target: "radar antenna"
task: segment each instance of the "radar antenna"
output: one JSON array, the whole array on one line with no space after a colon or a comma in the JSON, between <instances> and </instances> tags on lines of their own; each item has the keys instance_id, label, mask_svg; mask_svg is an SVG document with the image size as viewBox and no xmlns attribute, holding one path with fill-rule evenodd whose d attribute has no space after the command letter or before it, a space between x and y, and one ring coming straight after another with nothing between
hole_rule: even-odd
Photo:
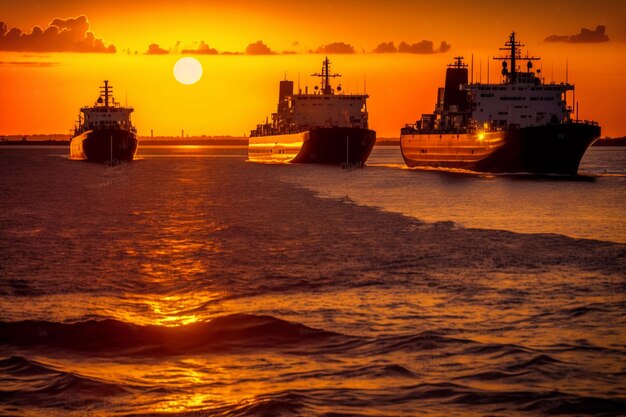
<instances>
[{"instance_id":1,"label":"radar antenna","mask_svg":"<svg viewBox=\"0 0 626 417\"><path fill-rule=\"evenodd\" d=\"M455 62L451 64L448 64L448 67L455 68L462 68L467 67L467 63L466 65L463 61L464 57L462 56L456 56L458 57L454 57Z\"/></svg>"},{"instance_id":2,"label":"radar antenna","mask_svg":"<svg viewBox=\"0 0 626 417\"><path fill-rule=\"evenodd\" d=\"M516 83L517 79L517 65L515 61L525 59L531 64L528 66L529 72L532 67L532 61L541 59L538 57L533 57L527 56L522 59L521 52L521 47L526 45L521 44L515 37L516 33L513 31L509 37L509 41L505 43L505 47L499 48L500 50L509 52L509 54L501 57L495 57L492 59L503 61L502 65L503 67L502 74L507 77L508 82L512 84ZM506 68L509 61L510 63L510 70Z\"/></svg>"},{"instance_id":3,"label":"radar antenna","mask_svg":"<svg viewBox=\"0 0 626 417\"><path fill-rule=\"evenodd\" d=\"M101 91L100 90L101 97L104 96L104 99L105 107L109 107L109 97L112 93L112 89L113 88L108 85L108 80L104 80L104 86L100 87ZM99 102L101 102L100 99Z\"/></svg>"},{"instance_id":4,"label":"radar antenna","mask_svg":"<svg viewBox=\"0 0 626 417\"><path fill-rule=\"evenodd\" d=\"M310 76L316 76L322 78L322 93L326 95L334 94L331 87L329 79L332 78L341 77L341 75L337 73L333 74L330 73L330 62L327 56L323 63L322 72L313 74Z\"/></svg>"}]
</instances>

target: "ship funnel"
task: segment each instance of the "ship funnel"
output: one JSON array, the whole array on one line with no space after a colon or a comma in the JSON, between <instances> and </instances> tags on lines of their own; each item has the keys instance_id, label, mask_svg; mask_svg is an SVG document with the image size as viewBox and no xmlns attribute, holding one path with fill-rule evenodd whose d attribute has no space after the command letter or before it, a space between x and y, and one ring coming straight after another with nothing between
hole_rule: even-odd
<instances>
[{"instance_id":1,"label":"ship funnel","mask_svg":"<svg viewBox=\"0 0 626 417\"><path fill-rule=\"evenodd\" d=\"M468 101L468 92L460 89L461 86L468 84L468 70L467 65L462 63L462 57L457 57L457 62L449 66L446 71L445 87L443 101L443 107L444 111L449 111L451 106L456 106L457 111L463 112L468 110L469 106Z\"/></svg>"},{"instance_id":2,"label":"ship funnel","mask_svg":"<svg viewBox=\"0 0 626 417\"><path fill-rule=\"evenodd\" d=\"M289 97L293 95L294 84L293 81L283 80L281 80L279 86L279 103L284 102L285 98Z\"/></svg>"}]
</instances>

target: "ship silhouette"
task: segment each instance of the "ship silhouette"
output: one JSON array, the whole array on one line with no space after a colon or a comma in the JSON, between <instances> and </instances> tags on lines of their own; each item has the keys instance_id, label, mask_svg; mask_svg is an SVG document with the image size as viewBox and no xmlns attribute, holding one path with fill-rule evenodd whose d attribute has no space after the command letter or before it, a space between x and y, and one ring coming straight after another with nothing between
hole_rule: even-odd
<instances>
[{"instance_id":1,"label":"ship silhouette","mask_svg":"<svg viewBox=\"0 0 626 417\"><path fill-rule=\"evenodd\" d=\"M132 161L137 151L138 145L136 130L130 119L130 114L135 110L130 107L123 107L112 97L112 88L106 79L97 100L93 106L86 106L81 108L77 124L70 142L70 159L116 164L120 162Z\"/></svg>"},{"instance_id":2,"label":"ship silhouette","mask_svg":"<svg viewBox=\"0 0 626 417\"><path fill-rule=\"evenodd\" d=\"M311 74L322 79L320 87L316 86L311 94L307 89L294 94L293 81L285 80L280 81L277 111L264 124L260 124L250 133L248 155L249 161L260 162L283 162L331 164L353 166L361 166L366 162L376 141L376 132L368 128L367 94L343 94L340 86L333 90L329 79L342 76L330 73L330 61L327 56L323 63L321 73Z\"/></svg>"},{"instance_id":3,"label":"ship silhouette","mask_svg":"<svg viewBox=\"0 0 626 417\"><path fill-rule=\"evenodd\" d=\"M447 67L445 87L439 89L437 102L433 113L423 115L416 123L407 125L401 129L401 150L405 163L410 167L428 166L433 167L459 168L483 172L521 172L575 175L585 151L600 135L601 129L595 122L572 120L573 108L567 105L567 92L575 89L570 83L544 83L540 75L540 70L533 71L533 62L540 58L521 55L521 45L513 31L503 49L508 54L493 59L502 61L502 83L468 83L468 69L461 56L455 58L455 62ZM517 64L522 60L526 61L526 71L521 70Z\"/></svg>"}]
</instances>

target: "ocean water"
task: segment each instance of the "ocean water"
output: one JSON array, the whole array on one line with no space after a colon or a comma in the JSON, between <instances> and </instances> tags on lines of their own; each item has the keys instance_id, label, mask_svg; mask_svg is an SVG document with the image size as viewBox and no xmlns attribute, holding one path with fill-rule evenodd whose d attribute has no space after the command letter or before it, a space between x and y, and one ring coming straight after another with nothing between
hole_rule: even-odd
<instances>
[{"instance_id":1,"label":"ocean water","mask_svg":"<svg viewBox=\"0 0 626 417\"><path fill-rule=\"evenodd\" d=\"M396 148L376 148L367 168L355 170L305 165L264 165L245 162L246 148L169 147L140 149L140 160L115 167L68 160L62 148L0 148L0 415L69 416L427 416L626 415L626 149L591 148L577 178L518 175L480 175L465 172L405 169Z\"/></svg>"}]
</instances>

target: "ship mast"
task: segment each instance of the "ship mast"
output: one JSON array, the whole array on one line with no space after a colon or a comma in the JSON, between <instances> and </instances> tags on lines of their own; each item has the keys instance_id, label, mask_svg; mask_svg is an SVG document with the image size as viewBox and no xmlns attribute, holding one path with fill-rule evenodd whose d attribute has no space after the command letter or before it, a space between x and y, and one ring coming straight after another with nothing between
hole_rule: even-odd
<instances>
[{"instance_id":1,"label":"ship mast","mask_svg":"<svg viewBox=\"0 0 626 417\"><path fill-rule=\"evenodd\" d=\"M104 86L99 88L101 89L101 96L104 95L105 101L105 107L109 107L109 96L111 92L112 94L112 86L111 88L108 84L108 80L105 80L104 82Z\"/></svg>"},{"instance_id":2,"label":"ship mast","mask_svg":"<svg viewBox=\"0 0 626 417\"><path fill-rule=\"evenodd\" d=\"M448 67L455 68L462 68L467 67L467 63L466 65L463 61L464 57L462 56L456 56L458 57L454 57L455 61L453 64L448 64Z\"/></svg>"},{"instance_id":3,"label":"ship mast","mask_svg":"<svg viewBox=\"0 0 626 417\"><path fill-rule=\"evenodd\" d=\"M505 43L505 47L498 48L503 51L509 51L509 54L501 57L495 57L492 59L503 61L502 66L502 74L507 77L509 83L514 84L517 80L517 60L525 59L529 61L529 71L531 67L530 61L538 60L541 58L535 57L527 57L522 58L521 53L521 47L525 46L515 39L515 32L512 32L509 37L509 41ZM507 69L507 63L510 62L511 66L510 70Z\"/></svg>"},{"instance_id":4,"label":"ship mast","mask_svg":"<svg viewBox=\"0 0 626 417\"><path fill-rule=\"evenodd\" d=\"M326 95L334 94L331 87L329 79L337 77L341 77L341 75L337 73L333 74L330 74L330 62L327 56L323 63L322 72L313 74L310 76L316 76L322 78L322 93Z\"/></svg>"}]
</instances>

